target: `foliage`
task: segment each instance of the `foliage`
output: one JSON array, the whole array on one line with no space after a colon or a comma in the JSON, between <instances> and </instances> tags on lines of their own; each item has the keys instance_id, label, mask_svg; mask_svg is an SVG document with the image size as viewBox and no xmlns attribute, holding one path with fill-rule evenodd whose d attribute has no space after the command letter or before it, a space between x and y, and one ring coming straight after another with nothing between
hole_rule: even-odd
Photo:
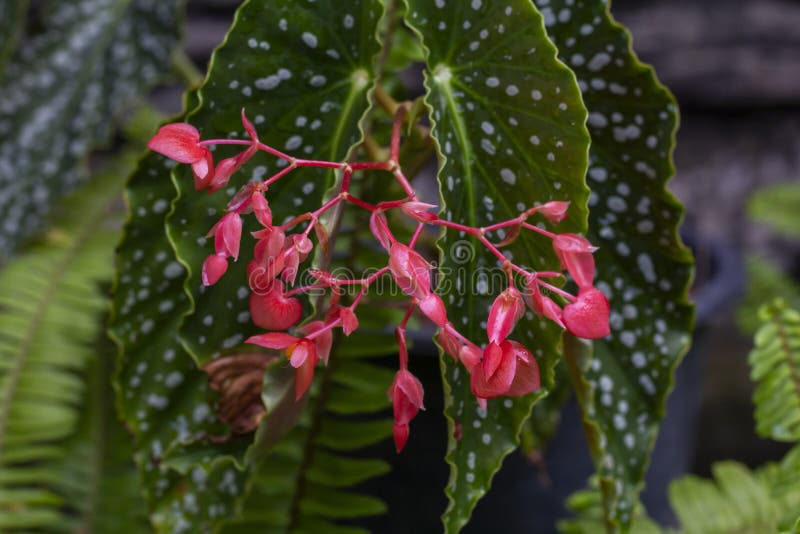
<instances>
[{"instance_id":1,"label":"foliage","mask_svg":"<svg viewBox=\"0 0 800 534\"><path fill-rule=\"evenodd\" d=\"M800 218L797 211L797 207L800 203L800 186L796 183L784 183L762 188L753 194L748 205L748 211L751 218L756 221L766 223L779 232L789 237L800 238Z\"/></svg>"},{"instance_id":2,"label":"foliage","mask_svg":"<svg viewBox=\"0 0 800 534\"><path fill-rule=\"evenodd\" d=\"M800 441L800 314L792 309L788 309L783 301L777 300L770 305L766 305L760 310L759 315L763 324L755 335L755 346L749 357L752 378L757 384L753 397L756 408L756 430L762 436L784 441Z\"/></svg>"},{"instance_id":3,"label":"foliage","mask_svg":"<svg viewBox=\"0 0 800 534\"><path fill-rule=\"evenodd\" d=\"M737 324L742 331L749 335L754 335L760 324L759 311L765 302L770 302L778 298L783 299L790 308L800 309L800 286L790 277L775 267L769 262L756 256L751 256L747 262L747 274L748 282L745 293L737 308Z\"/></svg>"},{"instance_id":4,"label":"foliage","mask_svg":"<svg viewBox=\"0 0 800 534\"><path fill-rule=\"evenodd\" d=\"M169 64L171 52L178 42L177 29L181 2L162 3L145 0L78 0L67 2L48 0L29 10L27 0L8 0L0 8L0 91L4 95L0 107L0 207L3 219L0 229L0 263L7 259L20 241L40 229L49 210L58 203L63 194L74 188L88 176L84 160L94 147L109 142L114 126L155 83ZM27 13L41 28L31 28L17 40ZM4 30L4 24L10 24L14 31ZM6 66L3 59L10 55Z\"/></svg>"},{"instance_id":5,"label":"foliage","mask_svg":"<svg viewBox=\"0 0 800 534\"><path fill-rule=\"evenodd\" d=\"M117 421L109 414L103 358L109 353L96 350L96 341L101 336L107 303L100 284L108 282L113 272L113 247L118 238L119 216L114 207L135 156L129 152L103 172L97 174L83 190L61 203L49 230L0 273L0 357L3 363L0 373L0 470L0 527L5 531L40 529L65 530L101 520L91 508L106 474L80 470L82 466L89 470L112 459L124 473L126 460L109 451L108 459L102 447L115 447L124 455L126 440L110 429ZM134 498L121 507L119 519L125 521L136 508ZM77 459L90 454L94 464Z\"/></svg>"},{"instance_id":6,"label":"foliage","mask_svg":"<svg viewBox=\"0 0 800 534\"><path fill-rule=\"evenodd\" d=\"M386 504L359 492L359 485L389 469L370 447L391 435L386 393L394 375L375 358L396 352L386 327L403 317L390 303L366 299L357 334L336 337L329 366L318 370L308 396L295 403L293 371L274 353L255 352L242 341L258 331L250 324L245 254L213 288L202 285L201 267L212 246L206 235L239 185L278 172L281 163L258 153L218 196L194 192L191 173L152 153L141 158L126 187L128 218L118 250L110 332L119 350L113 377L115 409L134 439L127 439L109 409L109 362L98 336L104 301L96 286L110 278L115 216L107 211L128 171L118 170L60 207L62 195L84 180L86 155L109 139L119 116L158 79L176 45L181 3L122 0L31 3L13 0L0 6L0 189L0 249L5 256L57 205L65 211L44 239L0 273L0 384L3 394L0 410L0 524L5 528L143 532L143 505L157 532L360 532L353 520L385 511ZM448 425L449 503L442 520L447 533L461 530L507 454L527 435L527 444L544 442L555 426L569 377L584 414L603 495L573 502L612 529L627 531L674 368L687 345L692 311L685 298L692 261L676 235L681 209L667 191L677 114L672 98L630 49L630 35L611 19L607 3L558 0L461 3L387 0L245 0L201 85L187 96L183 118L200 129L204 138L244 139L239 117L243 107L265 143L304 157L334 161L380 160L399 101L407 98L401 74L413 60L425 64L425 94L411 103L400 163L415 174L436 158L441 218L478 228L512 218L534 204L564 200L572 204L558 231L584 234L601 248L595 255L600 289L611 299L612 336L589 345L567 337L553 324L527 312L516 331L540 363L543 387L531 395L490 400L485 410L473 398L468 374L445 355L441 361ZM439 238L439 288L450 318L471 340L486 342L484 318L496 295L496 257L473 236L451 231ZM269 188L274 220L312 210L337 193L342 173L308 167ZM357 273L386 258L364 243L369 222L362 216L327 219L335 258ZM536 235L505 242L502 250L522 266L561 270L550 240ZM403 193L370 170L354 174L352 192L370 203ZM13 32L27 15L42 31ZM234 153L233 146L215 148L217 162ZM303 310L312 315L318 302L305 298ZM141 486L132 483L131 454ZM321 253L313 266L326 267Z\"/></svg>"}]
</instances>

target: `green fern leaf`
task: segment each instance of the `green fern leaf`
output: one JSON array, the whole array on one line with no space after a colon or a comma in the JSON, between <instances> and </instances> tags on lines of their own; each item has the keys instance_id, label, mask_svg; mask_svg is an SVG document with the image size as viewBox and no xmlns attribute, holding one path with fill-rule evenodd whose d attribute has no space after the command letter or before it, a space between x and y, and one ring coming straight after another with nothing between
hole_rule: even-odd
<instances>
[{"instance_id":1,"label":"green fern leaf","mask_svg":"<svg viewBox=\"0 0 800 534\"><path fill-rule=\"evenodd\" d=\"M751 378L757 383L753 398L755 406L756 428L759 435L782 441L800 441L800 313L787 307L782 299L777 299L772 304L764 306L759 313L764 323L755 335L755 346L748 357L751 367Z\"/></svg>"},{"instance_id":2,"label":"green fern leaf","mask_svg":"<svg viewBox=\"0 0 800 534\"><path fill-rule=\"evenodd\" d=\"M5 532L21 529L60 529L64 527L64 510L75 504L62 490L65 475L52 464L64 458L66 440L73 435L78 425L85 390L83 371L94 355L93 344L102 331L102 316L106 308L105 294L98 288L100 283L110 280L113 270L113 249L118 236L119 221L112 209L120 194L126 169L132 166L132 155L127 155L109 171L100 175L76 195L64 202L48 233L0 273L0 529Z\"/></svg>"},{"instance_id":3,"label":"green fern leaf","mask_svg":"<svg viewBox=\"0 0 800 534\"><path fill-rule=\"evenodd\" d=\"M777 231L789 237L800 237L800 216L798 216L798 207L800 207L800 186L796 183L784 183L766 187L757 191L751 199L748 205L748 211L752 219L768 224Z\"/></svg>"},{"instance_id":4,"label":"green fern leaf","mask_svg":"<svg viewBox=\"0 0 800 534\"><path fill-rule=\"evenodd\" d=\"M693 476L688 476L680 479L671 485L669 491L671 503L683 527L683 532L705 534L762 533L777 531L780 517L780 508L771 498L769 488L759 482L757 477L744 466L735 462L721 462L714 465L713 470L716 483Z\"/></svg>"},{"instance_id":5,"label":"green fern leaf","mask_svg":"<svg viewBox=\"0 0 800 534\"><path fill-rule=\"evenodd\" d=\"M737 309L737 325L746 333L753 336L761 324L758 311L764 303L779 297L784 299L788 306L796 309L800 308L800 285L789 276L771 265L768 261L754 256L747 259L747 274L748 280L746 292Z\"/></svg>"}]
</instances>

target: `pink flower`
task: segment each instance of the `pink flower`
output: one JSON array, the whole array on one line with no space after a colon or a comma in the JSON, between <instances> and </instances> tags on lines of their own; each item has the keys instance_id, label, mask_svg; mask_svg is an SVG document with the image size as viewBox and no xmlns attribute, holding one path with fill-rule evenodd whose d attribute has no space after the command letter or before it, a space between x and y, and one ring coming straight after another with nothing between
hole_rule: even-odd
<instances>
[{"instance_id":1,"label":"pink flower","mask_svg":"<svg viewBox=\"0 0 800 534\"><path fill-rule=\"evenodd\" d=\"M477 397L487 399L503 395L508 392L516 372L517 358L512 346L507 340L499 344L492 341L484 350L482 360L472 369L470 384L473 394Z\"/></svg>"},{"instance_id":2,"label":"pink flower","mask_svg":"<svg viewBox=\"0 0 800 534\"><path fill-rule=\"evenodd\" d=\"M568 331L575 336L587 339L597 339L602 338L610 334L609 318L610 308L608 301L603 293L594 287L580 289L576 300L563 308L563 321Z\"/></svg>"},{"instance_id":3,"label":"pink flower","mask_svg":"<svg viewBox=\"0 0 800 534\"><path fill-rule=\"evenodd\" d=\"M510 333L524 312L524 303L522 297L516 287L510 286L497 297L491 306L487 322L487 331L490 342L498 343L504 340Z\"/></svg>"},{"instance_id":4,"label":"pink flower","mask_svg":"<svg viewBox=\"0 0 800 534\"><path fill-rule=\"evenodd\" d=\"M233 257L235 262L238 258L242 229L242 221L240 215L234 212L231 212L222 217L209 232L208 236L214 235L215 239L215 249L217 254L221 255Z\"/></svg>"},{"instance_id":5,"label":"pink flower","mask_svg":"<svg viewBox=\"0 0 800 534\"><path fill-rule=\"evenodd\" d=\"M258 345L273 350L285 350L291 366L296 369L295 380L295 400L299 400L305 393L311 385L315 368L319 360L316 342L306 338L301 339L285 333L268 333L247 338L246 343Z\"/></svg>"},{"instance_id":6,"label":"pink flower","mask_svg":"<svg viewBox=\"0 0 800 534\"><path fill-rule=\"evenodd\" d=\"M225 273L228 268L228 264L225 253L221 254L215 254L209 255L203 263L202 272L202 279L203 285L208 286L214 285Z\"/></svg>"},{"instance_id":7,"label":"pink flower","mask_svg":"<svg viewBox=\"0 0 800 534\"><path fill-rule=\"evenodd\" d=\"M559 234L553 240L553 246L557 256L561 264L570 274L580 289L592 287L595 269L594 260L592 254L597 249L585 238L575 234Z\"/></svg>"},{"instance_id":8,"label":"pink flower","mask_svg":"<svg viewBox=\"0 0 800 534\"><path fill-rule=\"evenodd\" d=\"M552 201L544 204L536 209L552 223L560 223L567 215L567 213L570 202L566 201Z\"/></svg>"},{"instance_id":9,"label":"pink flower","mask_svg":"<svg viewBox=\"0 0 800 534\"><path fill-rule=\"evenodd\" d=\"M548 318L557 324L562 328L566 328L562 319L562 309L549 297L542 295L535 277L532 277L528 283L528 291L525 296L527 303L536 314Z\"/></svg>"},{"instance_id":10,"label":"pink flower","mask_svg":"<svg viewBox=\"0 0 800 534\"><path fill-rule=\"evenodd\" d=\"M392 400L394 417L393 433L396 447L398 453L404 448L409 434L408 424L417 414L420 409L424 409L423 401L424 393L422 384L412 373L405 369L401 369L396 374L393 382L388 391L389 398Z\"/></svg>"},{"instance_id":11,"label":"pink flower","mask_svg":"<svg viewBox=\"0 0 800 534\"><path fill-rule=\"evenodd\" d=\"M438 326L444 326L448 322L446 314L446 310L442 300L436 293L431 293L418 301L420 309L432 322Z\"/></svg>"},{"instance_id":12,"label":"pink flower","mask_svg":"<svg viewBox=\"0 0 800 534\"><path fill-rule=\"evenodd\" d=\"M390 250L395 240L388 227L386 216L382 210L376 210L370 215L369 226L371 232L375 238L387 251Z\"/></svg>"},{"instance_id":13,"label":"pink flower","mask_svg":"<svg viewBox=\"0 0 800 534\"><path fill-rule=\"evenodd\" d=\"M389 265L392 276L400 288L406 294L422 300L431 293L430 272L431 266L419 254L403 244L396 242L391 245Z\"/></svg>"},{"instance_id":14,"label":"pink flower","mask_svg":"<svg viewBox=\"0 0 800 534\"><path fill-rule=\"evenodd\" d=\"M538 364L529 350L520 343L513 341L509 341L517 358L515 374L506 396L522 396L537 391L540 387L540 373Z\"/></svg>"},{"instance_id":15,"label":"pink flower","mask_svg":"<svg viewBox=\"0 0 800 534\"><path fill-rule=\"evenodd\" d=\"M438 207L435 205L417 201L404 202L400 207L401 209L406 215L415 220L422 223L429 223L437 220L438 216L435 214L427 211Z\"/></svg>"},{"instance_id":16,"label":"pink flower","mask_svg":"<svg viewBox=\"0 0 800 534\"><path fill-rule=\"evenodd\" d=\"M213 158L209 149L199 145L200 135L197 129L187 123L173 123L162 126L156 134L148 143L148 148L180 163L191 164L196 178L195 186L199 190L208 186L209 178L213 178Z\"/></svg>"},{"instance_id":17,"label":"pink flower","mask_svg":"<svg viewBox=\"0 0 800 534\"><path fill-rule=\"evenodd\" d=\"M299 400L306 392L312 383L315 368L319 360L317 349L313 341L304 338L299 341L288 348L287 353L291 365L296 369L295 378L295 401Z\"/></svg>"},{"instance_id":18,"label":"pink flower","mask_svg":"<svg viewBox=\"0 0 800 534\"><path fill-rule=\"evenodd\" d=\"M539 367L531 352L518 342L506 340L499 344L491 343L484 349L483 358L472 370L470 383L473 394L480 399L488 399L502 395L517 396L526 394L537 390L540 386Z\"/></svg>"},{"instance_id":19,"label":"pink flower","mask_svg":"<svg viewBox=\"0 0 800 534\"><path fill-rule=\"evenodd\" d=\"M254 324L266 330L287 330L298 322L302 315L302 305L298 299L284 296L282 283L278 281L272 284L270 290L260 294L255 292L251 293L249 304L251 317Z\"/></svg>"},{"instance_id":20,"label":"pink flower","mask_svg":"<svg viewBox=\"0 0 800 534\"><path fill-rule=\"evenodd\" d=\"M297 329L300 332L308 336L323 329L324 327L325 330L314 336L313 340L316 348L318 357L327 365L333 341L333 337L331 329L327 328L327 324L322 321L313 321Z\"/></svg>"},{"instance_id":21,"label":"pink flower","mask_svg":"<svg viewBox=\"0 0 800 534\"><path fill-rule=\"evenodd\" d=\"M341 307L339 310L339 317L341 321L342 325L342 329L345 335L348 336L358 328L359 324L358 320L352 308L348 307Z\"/></svg>"}]
</instances>

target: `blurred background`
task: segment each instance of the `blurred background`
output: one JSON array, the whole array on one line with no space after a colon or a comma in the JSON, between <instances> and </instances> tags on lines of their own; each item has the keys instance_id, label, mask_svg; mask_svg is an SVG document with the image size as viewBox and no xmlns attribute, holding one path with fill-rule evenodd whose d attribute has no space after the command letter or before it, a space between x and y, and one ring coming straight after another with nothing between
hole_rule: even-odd
<instances>
[{"instance_id":1,"label":"blurred background","mask_svg":"<svg viewBox=\"0 0 800 534\"><path fill-rule=\"evenodd\" d=\"M660 472L651 473L644 502L654 508L665 501L666 483L684 470L709 477L712 462L732 458L753 467L781 457L789 447L755 436L747 355L752 345L752 332L747 330L754 308L741 308L754 257L797 280L800 276L800 242L752 221L747 208L754 192L768 185L800 181L800 0L614 0L611 11L634 35L634 49L642 60L654 66L662 82L677 96L681 110L681 124L675 156L677 172L669 187L686 206L684 238L695 251L699 264L693 294L698 306L698 322L694 348L680 370L667 421L654 465L664 465ZM238 2L230 0L193 0L189 2L186 49L198 68L203 72L212 48L222 40ZM180 109L180 90L167 87L156 93L157 104L165 111L175 112ZM673 522L668 511L649 510L654 517L666 522ZM558 458L549 458L552 467L558 470Z\"/></svg>"}]
</instances>

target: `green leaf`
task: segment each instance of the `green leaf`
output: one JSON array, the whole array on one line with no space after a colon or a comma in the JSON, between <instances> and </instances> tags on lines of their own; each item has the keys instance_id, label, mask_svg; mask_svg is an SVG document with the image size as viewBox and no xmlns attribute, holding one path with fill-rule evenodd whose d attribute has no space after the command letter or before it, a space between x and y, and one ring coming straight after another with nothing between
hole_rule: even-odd
<instances>
[{"instance_id":1,"label":"green leaf","mask_svg":"<svg viewBox=\"0 0 800 534\"><path fill-rule=\"evenodd\" d=\"M176 259L165 232L165 218L176 191L166 172L173 165L152 153L143 159L128 184L127 195L130 216L117 256L118 273L112 306L111 333L120 350L115 380L118 412L136 439L136 459L153 523L159 532L202 531L212 529L233 513L237 498L244 492L244 476L235 466L232 454L243 455L246 444L235 441L228 449L211 445L203 438L227 435L226 427L216 418L216 393L210 389L207 374L198 369L177 338L178 327L189 303L182 289L186 272Z\"/></svg>"},{"instance_id":2,"label":"green leaf","mask_svg":"<svg viewBox=\"0 0 800 534\"><path fill-rule=\"evenodd\" d=\"M574 514L573 518L560 521L557 526L560 532L564 534L596 534L607 529L606 515L603 504L603 499L601 495L596 477L592 477L588 488L574 493L567 499L566 507ZM637 500L634 511L633 519L630 530L631 534L659 534L662 530L647 515L642 506Z\"/></svg>"},{"instance_id":3,"label":"green leaf","mask_svg":"<svg viewBox=\"0 0 800 534\"><path fill-rule=\"evenodd\" d=\"M0 530L8 531L61 528L67 519L65 508L81 505L80 501L69 500L61 489L65 476L52 466L64 460L68 440L78 427L84 400L84 369L95 356L93 344L102 331L102 318L107 303L99 285L111 279L113 247L118 237L119 218L112 209L122 190L122 178L133 163L132 154L127 154L117 163L98 175L80 191L62 202L49 232L36 241L0 273L0 429Z\"/></svg>"},{"instance_id":4,"label":"green leaf","mask_svg":"<svg viewBox=\"0 0 800 534\"><path fill-rule=\"evenodd\" d=\"M800 442L800 313L793 309L789 309L781 299L777 299L772 304L763 306L759 313L763 323L755 336L755 346L749 356L752 380L756 383L753 399L755 406L756 429L759 435L781 441Z\"/></svg>"},{"instance_id":5,"label":"green leaf","mask_svg":"<svg viewBox=\"0 0 800 534\"><path fill-rule=\"evenodd\" d=\"M344 161L361 138L359 122L368 105L367 93L375 79L373 61L380 48L376 36L382 6L377 0L334 2L330 0L300 4L283 0L252 0L241 7L223 46L214 53L206 83L199 90L200 105L186 119L200 130L204 138L246 138L239 115L243 107L258 130L261 141L298 157ZM168 223L169 233L180 259L190 273L185 286L194 305L193 315L185 321L180 333L184 344L201 365L237 345L257 331L249 320L249 294L246 271L254 243L247 231L257 229L246 225L239 259L218 283L204 289L200 276L203 259L214 251L212 240L202 239L224 213L228 201L239 186L254 178L266 179L286 163L260 152L232 180L228 190L211 195L194 191L190 169L182 168L173 176L180 195ZM302 167L271 187L267 196L276 222L320 207L324 194L333 182L334 172L324 169ZM215 160L236 153L228 146L215 150Z\"/></svg>"},{"instance_id":6,"label":"green leaf","mask_svg":"<svg viewBox=\"0 0 800 534\"><path fill-rule=\"evenodd\" d=\"M756 221L768 224L777 231L789 237L800 237L800 218L797 211L800 206L800 186L796 183L786 183L769 186L761 189L754 193L748 204L748 211L751 218Z\"/></svg>"},{"instance_id":7,"label":"green leaf","mask_svg":"<svg viewBox=\"0 0 800 534\"><path fill-rule=\"evenodd\" d=\"M765 302L771 301L777 298L782 298L790 308L800 309L800 285L789 276L774 267L767 261L755 256L748 258L747 265L748 282L746 292L737 309L737 323L744 332L750 335L754 335L761 324L758 312Z\"/></svg>"},{"instance_id":8,"label":"green leaf","mask_svg":"<svg viewBox=\"0 0 800 534\"><path fill-rule=\"evenodd\" d=\"M65 445L65 456L53 466L60 471L59 480L56 486L69 505L70 516L63 526L71 532L128 532L136 534L150 530L145 506L133 458L133 446L128 433L117 418L114 408L114 393L111 382L114 351L110 341L104 337L96 346L96 350L86 372L87 391L82 403L81 417L76 434Z\"/></svg>"},{"instance_id":9,"label":"green leaf","mask_svg":"<svg viewBox=\"0 0 800 534\"><path fill-rule=\"evenodd\" d=\"M76 0L68 2L48 2L42 18L43 31L23 40L7 65L0 87L3 98L0 104L0 188L5 192L0 201L0 211L4 214L0 232L0 262L7 257L19 241L41 227L45 216L65 192L72 189L85 178L84 159L92 148L109 140L113 125L156 81L169 62L171 49L177 44L177 24L180 2L162 3L143 0Z\"/></svg>"},{"instance_id":10,"label":"green leaf","mask_svg":"<svg viewBox=\"0 0 800 534\"><path fill-rule=\"evenodd\" d=\"M0 81L3 78L5 65L8 58L13 52L16 46L21 33L25 26L25 18L28 8L29 0L6 0L0 6Z\"/></svg>"},{"instance_id":11,"label":"green leaf","mask_svg":"<svg viewBox=\"0 0 800 534\"><path fill-rule=\"evenodd\" d=\"M670 500L683 528L683 532L703 534L731 534L739 532L776 532L780 515L776 503L771 500L769 492L747 468L735 462L721 462L714 465L713 471L716 483L691 476L684 477L672 483L669 489Z\"/></svg>"},{"instance_id":12,"label":"green leaf","mask_svg":"<svg viewBox=\"0 0 800 534\"><path fill-rule=\"evenodd\" d=\"M386 507L377 499L345 490L388 471L389 465L381 460L367 458L357 450L383 440L391 435L391 423L382 413L375 417L360 413L353 418L343 414L339 406L330 400L335 390L352 392L353 398L366 397L368 405L373 391L378 390L385 400L393 374L368 361L372 355L365 355L357 348L352 352L349 339L339 339L334 345L329 366L317 370L308 405L296 423L268 453L259 457L240 518L228 526L223 532L335 532L333 521L383 513ZM371 306L361 307L361 327L374 328L377 324L371 313ZM359 331L350 337L357 340ZM269 392L265 383L265 395Z\"/></svg>"},{"instance_id":13,"label":"green leaf","mask_svg":"<svg viewBox=\"0 0 800 534\"><path fill-rule=\"evenodd\" d=\"M666 396L671 387L674 369L688 346L693 313L686 297L694 263L688 250L682 245L676 231L682 212L678 201L665 190L665 183L673 175L672 154L678 112L672 96L657 80L651 68L639 62L632 51L630 34L613 20L604 1L573 4L568 0L534 1L541 6L549 34L560 51L560 58L575 71L589 112L588 123L592 141L587 182L591 188L588 238L596 245L597 285L610 299L612 335L594 343L594 360L585 373L589 389L580 395L585 419L596 427L590 444L609 506L609 520L624 527L630 522L630 514L663 413Z\"/></svg>"},{"instance_id":14,"label":"green leaf","mask_svg":"<svg viewBox=\"0 0 800 534\"><path fill-rule=\"evenodd\" d=\"M407 18L408 25L418 32L427 51L426 101L431 110L432 132L440 150L439 182L443 203L441 217L478 227L514 217L537 202L571 200L570 217L558 226L559 231L580 231L585 228L587 190L584 182L589 138L584 127L586 113L573 74L555 59L556 52L545 33L541 17L530 2L522 0L503 3L474 1L459 8L445 9L445 2L408 1ZM535 353L542 371L543 389L539 393L516 399L490 400L487 412L480 410L470 390L468 374L448 358L444 358L445 408L450 431L447 459L451 466L451 477L446 490L450 502L443 518L446 532L457 532L467 521L474 506L487 489L504 456L516 447L521 429L534 401L553 387L553 366L558 359L559 329L528 315L517 327L515 335ZM448 317L466 337L480 343L486 339L481 324L495 295L503 289L504 278L493 255L476 242L451 231L439 242L442 254L440 291L448 307ZM549 240L526 234L509 247L515 263L540 270L556 268L557 264ZM457 424L463 430L460 442L453 435Z\"/></svg>"}]
</instances>

